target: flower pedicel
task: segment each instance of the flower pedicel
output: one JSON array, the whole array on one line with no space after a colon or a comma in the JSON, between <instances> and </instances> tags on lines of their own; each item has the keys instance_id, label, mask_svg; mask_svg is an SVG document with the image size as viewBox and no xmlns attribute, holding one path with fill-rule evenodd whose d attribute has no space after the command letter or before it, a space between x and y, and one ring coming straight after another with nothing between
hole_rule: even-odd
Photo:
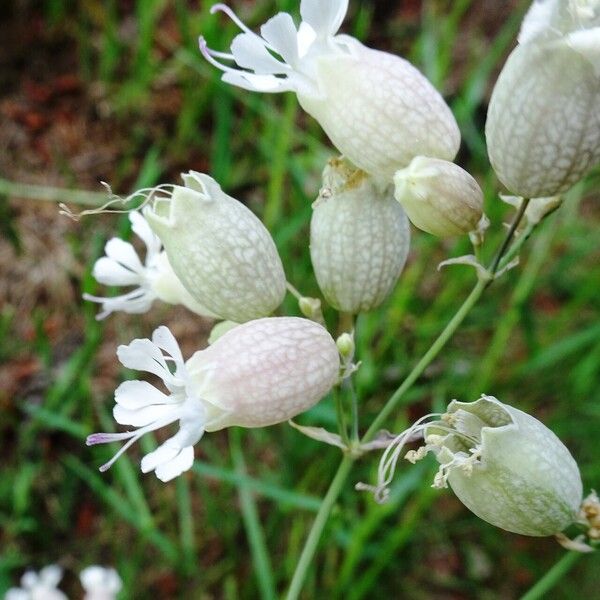
<instances>
[{"instance_id":1,"label":"flower pedicel","mask_svg":"<svg viewBox=\"0 0 600 600\"><path fill-rule=\"evenodd\" d=\"M192 467L194 456L193 445L199 441L205 432L216 431L230 426L261 427L286 421L307 410L327 394L338 379L340 362L336 344L325 328L309 320L292 317L281 317L256 320L233 328L204 350L198 351L185 363L175 338L165 326L156 329L151 339L137 339L127 346L120 346L117 353L124 367L150 372L161 378L169 393L164 393L145 381L126 381L116 389L114 415L117 423L138 427L134 431L122 433L97 433L88 437L87 444L91 445L116 441L127 441L119 451L101 470L107 470L121 454L146 433L179 421L179 431L142 459L141 468L143 472L155 471L159 479L167 482Z\"/></svg>"},{"instance_id":2,"label":"flower pedicel","mask_svg":"<svg viewBox=\"0 0 600 600\"><path fill-rule=\"evenodd\" d=\"M213 6L212 12L223 11L244 31L233 40L230 53L217 52L208 48L204 39L200 37L200 47L205 59L224 72L223 81L242 88L262 92L295 92L302 107L318 121L340 153L361 169L374 176L390 181L395 171L408 165L414 156L423 155L452 161L460 146L460 133L454 117L442 97L422 74L407 61L397 56L368 48L349 35L336 35L348 10L348 0L301 0L300 7L302 22L297 29L289 13L279 13L261 27L261 35L251 32L227 6L220 4ZM219 61L236 63L238 68Z\"/></svg>"}]
</instances>

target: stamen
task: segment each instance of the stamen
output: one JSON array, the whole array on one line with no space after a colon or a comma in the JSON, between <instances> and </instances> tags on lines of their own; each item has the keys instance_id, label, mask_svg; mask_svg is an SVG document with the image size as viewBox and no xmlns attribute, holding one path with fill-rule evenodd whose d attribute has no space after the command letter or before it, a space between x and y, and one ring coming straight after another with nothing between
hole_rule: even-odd
<instances>
[{"instance_id":1,"label":"stamen","mask_svg":"<svg viewBox=\"0 0 600 600\"><path fill-rule=\"evenodd\" d=\"M110 460L98 469L102 472L107 471L122 454L144 435L150 431L154 431L170 424L178 420L180 415L176 413L175 415L155 421L132 432L116 433L98 433L90 435L86 440L87 446L104 443L108 443L125 439L129 439Z\"/></svg>"},{"instance_id":2,"label":"stamen","mask_svg":"<svg viewBox=\"0 0 600 600\"><path fill-rule=\"evenodd\" d=\"M99 472L104 472L108 470L124 452L143 436L145 432L140 429L134 437L133 437L121 447L117 453L106 463L99 467Z\"/></svg>"},{"instance_id":3,"label":"stamen","mask_svg":"<svg viewBox=\"0 0 600 600\"><path fill-rule=\"evenodd\" d=\"M208 48L207 42L203 36L200 36L198 41L200 51L204 58L212 65L220 70L224 72L237 73L245 73L247 72L241 69L237 69L224 65L215 59L214 57L221 53L216 53L212 50Z\"/></svg>"},{"instance_id":4,"label":"stamen","mask_svg":"<svg viewBox=\"0 0 600 600\"><path fill-rule=\"evenodd\" d=\"M212 6L210 10L210 14L215 14L218 12L222 12L228 16L241 30L252 35L256 35L253 31L246 26L241 20L233 11L230 7L224 4L220 3Z\"/></svg>"},{"instance_id":5,"label":"stamen","mask_svg":"<svg viewBox=\"0 0 600 600\"><path fill-rule=\"evenodd\" d=\"M209 48L207 48L207 52L209 52L213 57L220 58L227 60L235 60L235 58L233 54L224 52L217 51Z\"/></svg>"},{"instance_id":6,"label":"stamen","mask_svg":"<svg viewBox=\"0 0 600 600\"><path fill-rule=\"evenodd\" d=\"M58 204L60 209L59 214L66 216L75 221L79 221L82 217L90 215L107 214L122 214L131 212L136 210L140 210L153 200L154 195L160 192L165 192L171 195L176 185L174 184L161 184L152 188L145 188L137 191L123 198L114 194L109 185L105 182L100 182L107 190L109 194L110 200L98 208L85 210L75 214L66 204L62 203ZM141 196L145 199L139 206L128 209L118 210L108 209L112 206L116 204L126 205L134 199Z\"/></svg>"}]
</instances>

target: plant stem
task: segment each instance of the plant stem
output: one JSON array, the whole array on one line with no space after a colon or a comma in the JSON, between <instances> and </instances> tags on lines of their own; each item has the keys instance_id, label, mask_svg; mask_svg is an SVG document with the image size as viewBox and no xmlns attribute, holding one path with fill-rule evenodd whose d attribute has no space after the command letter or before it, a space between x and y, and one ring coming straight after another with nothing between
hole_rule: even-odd
<instances>
[{"instance_id":1,"label":"plant stem","mask_svg":"<svg viewBox=\"0 0 600 600\"><path fill-rule=\"evenodd\" d=\"M346 455L341 462L326 494L307 538L293 576L287 596L287 600L296 600L299 596L303 586L306 575L332 508L336 501L351 470L354 460L351 456Z\"/></svg>"},{"instance_id":2,"label":"plant stem","mask_svg":"<svg viewBox=\"0 0 600 600\"><path fill-rule=\"evenodd\" d=\"M522 596L521 600L537 600L541 598L547 598L546 594L557 585L576 563L581 558L582 554L578 552L570 551L565 554L551 569L547 571L545 575L526 593Z\"/></svg>"},{"instance_id":3,"label":"plant stem","mask_svg":"<svg viewBox=\"0 0 600 600\"><path fill-rule=\"evenodd\" d=\"M334 394L339 433L342 440L347 447L350 445L350 439L348 433L348 427L345 414L343 402L343 394L340 388L336 387L333 392Z\"/></svg>"},{"instance_id":4,"label":"plant stem","mask_svg":"<svg viewBox=\"0 0 600 600\"><path fill-rule=\"evenodd\" d=\"M436 357L453 335L487 288L490 282L480 278L472 291L454 316L426 353L409 374L402 384L390 398L373 422L361 440L363 444L372 439L385 420L396 407L404 395ZM287 600L297 600L301 591L310 564L315 553L330 512L337 499L350 472L354 459L349 455L345 455L332 481L312 526L295 571L287 596ZM492 276L496 274L503 263L503 259L507 253L516 231L525 213L529 200L524 199L518 212L489 270Z\"/></svg>"},{"instance_id":5,"label":"plant stem","mask_svg":"<svg viewBox=\"0 0 600 600\"><path fill-rule=\"evenodd\" d=\"M498 272L502 259L506 255L513 240L515 234L524 216L530 201L528 198L524 198L504 240L491 266L490 271L492 275Z\"/></svg>"},{"instance_id":6,"label":"plant stem","mask_svg":"<svg viewBox=\"0 0 600 600\"><path fill-rule=\"evenodd\" d=\"M99 207L107 201L107 194L104 192L95 192L79 190L72 190L36 185L26 184L15 182L0 178L0 194L4 194L21 198L53 202L67 202L86 206Z\"/></svg>"},{"instance_id":7,"label":"plant stem","mask_svg":"<svg viewBox=\"0 0 600 600\"><path fill-rule=\"evenodd\" d=\"M479 280L463 304L442 332L429 349L412 370L401 385L386 403L369 428L361 441L364 443L370 441L380 428L385 420L395 408L404 395L412 386L436 357L450 339L486 289L487 284L484 280Z\"/></svg>"}]
</instances>

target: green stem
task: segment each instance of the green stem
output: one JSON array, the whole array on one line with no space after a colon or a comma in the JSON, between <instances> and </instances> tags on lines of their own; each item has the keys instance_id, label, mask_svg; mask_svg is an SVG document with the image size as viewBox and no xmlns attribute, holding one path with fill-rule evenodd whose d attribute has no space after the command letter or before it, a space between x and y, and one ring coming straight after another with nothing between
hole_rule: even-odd
<instances>
[{"instance_id":1,"label":"green stem","mask_svg":"<svg viewBox=\"0 0 600 600\"><path fill-rule=\"evenodd\" d=\"M396 391L390 398L373 422L362 439L363 443L370 441L381 427L386 419L395 408L404 395L412 386L436 357L450 339L481 296L486 288L487 284L484 280L479 280L463 304L443 331Z\"/></svg>"},{"instance_id":2,"label":"green stem","mask_svg":"<svg viewBox=\"0 0 600 600\"><path fill-rule=\"evenodd\" d=\"M241 480L238 487L244 524L249 543L260 590L260 597L265 600L276 600L276 591L272 568L255 501L249 486ZM241 442L241 434L239 428L233 428L230 433L231 454L235 470L239 475L245 477L247 473Z\"/></svg>"},{"instance_id":3,"label":"green stem","mask_svg":"<svg viewBox=\"0 0 600 600\"><path fill-rule=\"evenodd\" d=\"M502 260L508 252L516 232L524 216L530 201L531 200L525 197L522 201L516 216L513 221L505 238L494 260L490 269L490 273L493 275L498 272Z\"/></svg>"},{"instance_id":4,"label":"green stem","mask_svg":"<svg viewBox=\"0 0 600 600\"><path fill-rule=\"evenodd\" d=\"M293 577L287 596L287 600L296 600L299 596L302 589L307 572L319 542L330 513L336 501L350 472L354 459L347 454L341 462L320 507L304 546Z\"/></svg>"},{"instance_id":5,"label":"green stem","mask_svg":"<svg viewBox=\"0 0 600 600\"><path fill-rule=\"evenodd\" d=\"M581 557L582 553L570 551L566 553L531 589L522 596L521 600L537 600L541 598L547 598L547 593L551 590L562 580Z\"/></svg>"},{"instance_id":6,"label":"green stem","mask_svg":"<svg viewBox=\"0 0 600 600\"><path fill-rule=\"evenodd\" d=\"M489 285L488 281L480 279L458 311L429 349L409 374L405 380L388 401L362 438L361 443L370 441L405 394L444 347L458 328ZM342 461L332 481L310 531L295 571L286 600L297 600L326 523L330 512L338 497L349 474L354 460L350 455L346 455ZM520 222L524 215L529 200L524 200L499 250L489 271L493 276L503 264L502 260L507 252Z\"/></svg>"},{"instance_id":7,"label":"green stem","mask_svg":"<svg viewBox=\"0 0 600 600\"><path fill-rule=\"evenodd\" d=\"M36 185L26 184L15 182L0 178L0 194L28 199L55 202L67 202L86 206L99 207L107 201L107 194L104 192L95 192L79 190L72 190Z\"/></svg>"},{"instance_id":8,"label":"green stem","mask_svg":"<svg viewBox=\"0 0 600 600\"><path fill-rule=\"evenodd\" d=\"M350 439L348 433L348 427L345 413L343 403L343 395L342 391L339 387L335 387L333 392L334 394L337 418L338 422L338 430L344 444L348 447L350 446Z\"/></svg>"}]
</instances>

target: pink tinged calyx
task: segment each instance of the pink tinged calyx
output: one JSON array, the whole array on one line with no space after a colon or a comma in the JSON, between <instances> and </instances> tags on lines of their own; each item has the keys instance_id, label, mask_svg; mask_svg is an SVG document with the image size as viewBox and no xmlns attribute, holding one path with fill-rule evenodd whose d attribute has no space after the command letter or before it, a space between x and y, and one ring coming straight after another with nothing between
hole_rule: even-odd
<instances>
[{"instance_id":1,"label":"pink tinged calyx","mask_svg":"<svg viewBox=\"0 0 600 600\"><path fill-rule=\"evenodd\" d=\"M185 363L174 337L166 327L159 327L150 339L139 339L118 349L119 361L128 368L146 371L161 378L169 393L164 393L144 381L126 381L116 389L114 417L119 424L136 426L135 430L122 433L96 433L87 438L88 445L120 441L126 442L119 451L101 470L107 470L122 453L145 434L176 422L180 424L178 432L141 460L142 472L155 471L158 478L166 482L192 467L194 456L193 445L200 440L205 431L215 431L229 426L260 427L285 421L308 409L325 396L337 380L340 364L335 342L323 327L306 319L281 317L256 320L233 328L204 350L197 352Z\"/></svg>"}]
</instances>

